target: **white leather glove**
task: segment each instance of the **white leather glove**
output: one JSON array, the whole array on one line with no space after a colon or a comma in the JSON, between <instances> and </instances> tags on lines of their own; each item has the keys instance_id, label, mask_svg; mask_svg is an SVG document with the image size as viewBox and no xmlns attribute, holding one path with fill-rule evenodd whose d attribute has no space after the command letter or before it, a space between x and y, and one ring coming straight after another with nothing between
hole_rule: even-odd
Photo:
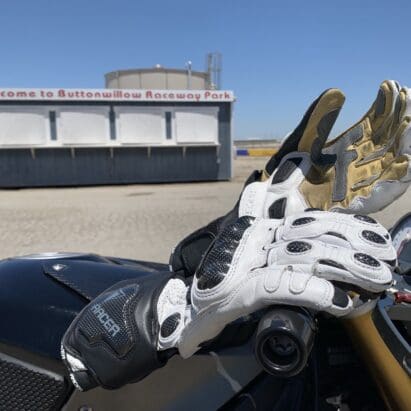
<instances>
[{"instance_id":1,"label":"white leather glove","mask_svg":"<svg viewBox=\"0 0 411 411\"><path fill-rule=\"evenodd\" d=\"M268 163L265 171L266 181L256 181L246 186L241 196L239 207L239 216L249 215L257 217L274 218L290 215L311 207L346 212L367 214L379 211L387 206L404 193L411 182L411 91L407 88L401 88L395 81L384 81L381 85L376 99L368 112L353 126L331 141L326 142L328 135L344 102L344 96L339 89L330 89L324 92L310 108L299 127L284 141L279 151Z\"/></svg>"},{"instance_id":2,"label":"white leather glove","mask_svg":"<svg viewBox=\"0 0 411 411\"><path fill-rule=\"evenodd\" d=\"M380 86L377 97L370 109L359 121L332 141L326 141L345 99L341 91L337 89L330 89L321 94L311 105L298 126L284 141L279 150L268 162L264 171L252 173L248 180L237 204L230 212L187 236L173 250L170 261L173 271L184 273L187 277L192 276L198 267L206 250L221 230L241 216L248 216L279 219L303 211L308 208L317 208L325 210L337 210L341 212L367 214L377 212L390 204L405 192L411 182L411 89L401 88L395 81L384 81Z\"/></svg>"},{"instance_id":3,"label":"white leather glove","mask_svg":"<svg viewBox=\"0 0 411 411\"><path fill-rule=\"evenodd\" d=\"M346 291L357 290L378 294L389 287L392 280L391 265L395 265L396 255L387 230L370 217L319 211L310 211L279 220L242 217L221 232L205 256L194 278L191 288L180 279L171 279L161 293L157 305L157 315L160 326L158 349L162 351L176 346L181 356L187 358L197 351L201 344L214 338L232 321L270 305L279 304L301 306L339 316L345 315L353 311L353 301Z\"/></svg>"}]
</instances>

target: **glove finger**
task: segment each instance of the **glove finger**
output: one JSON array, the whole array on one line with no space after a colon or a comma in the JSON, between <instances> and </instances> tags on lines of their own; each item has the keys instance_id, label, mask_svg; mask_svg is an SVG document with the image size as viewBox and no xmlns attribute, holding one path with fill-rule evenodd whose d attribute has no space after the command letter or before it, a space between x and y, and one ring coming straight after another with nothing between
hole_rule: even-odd
<instances>
[{"instance_id":1,"label":"glove finger","mask_svg":"<svg viewBox=\"0 0 411 411\"><path fill-rule=\"evenodd\" d=\"M394 157L398 154L399 143L404 136L404 131L410 121L405 114L410 101L403 89L398 91L399 85L392 81L386 81L380 86L380 90L375 105L377 107L381 94L385 103L385 109L380 112L380 115L376 115L377 109L363 122L364 131L362 140L356 143L355 150L357 153L357 157L353 163L357 167L382 158L390 154Z\"/></svg>"},{"instance_id":2,"label":"glove finger","mask_svg":"<svg viewBox=\"0 0 411 411\"><path fill-rule=\"evenodd\" d=\"M86 366L83 360L78 352L73 352L73 350L68 343L67 338L61 343L60 352L61 358L64 364L69 372L70 379L73 384L79 391L88 390L92 388L97 387L98 383L94 377L91 371Z\"/></svg>"},{"instance_id":3,"label":"glove finger","mask_svg":"<svg viewBox=\"0 0 411 411\"><path fill-rule=\"evenodd\" d=\"M374 185L383 181L400 182L405 182L411 180L410 175L409 158L402 154L410 150L411 129L410 122L410 118L406 117L398 128L396 134L393 133L391 140L386 145L370 154L364 153L364 147L361 148L359 159L356 163L349 166L347 177L347 184L349 188L349 194L341 203L341 207L350 207L350 203L360 197L366 198L371 197L369 202L372 206L373 195L375 194ZM378 211L392 202L393 198L387 195L380 201L374 201L372 212Z\"/></svg>"},{"instance_id":4,"label":"glove finger","mask_svg":"<svg viewBox=\"0 0 411 411\"><path fill-rule=\"evenodd\" d=\"M408 155L400 155L394 158L392 155L388 155L383 158L364 167L358 168L356 174L356 182L352 184L351 190L355 192L361 189L364 196L371 189L374 183L388 180L393 181L406 181L410 180L409 171L409 159Z\"/></svg>"},{"instance_id":5,"label":"glove finger","mask_svg":"<svg viewBox=\"0 0 411 411\"><path fill-rule=\"evenodd\" d=\"M381 175L380 181L411 181L410 170L410 164L411 156L407 154L403 154L395 158L383 171Z\"/></svg>"},{"instance_id":6,"label":"glove finger","mask_svg":"<svg viewBox=\"0 0 411 411\"><path fill-rule=\"evenodd\" d=\"M302 240L280 243L270 252L269 259L269 264L281 264L286 265L315 264L315 275L319 276L328 280L338 281L351 284L371 292L380 292L387 288L391 283L392 279L392 274L388 265L367 253L334 246L320 241Z\"/></svg>"},{"instance_id":7,"label":"glove finger","mask_svg":"<svg viewBox=\"0 0 411 411\"><path fill-rule=\"evenodd\" d=\"M368 117L372 134L372 139L374 144L385 145L390 138L389 130L396 118L399 120L401 109L401 101L399 84L391 80L386 80L381 84L375 101L371 109L371 111Z\"/></svg>"},{"instance_id":8,"label":"glove finger","mask_svg":"<svg viewBox=\"0 0 411 411\"><path fill-rule=\"evenodd\" d=\"M400 114L404 117L407 116L411 116L411 108L410 104L411 96L411 92L410 88L406 87L403 87L401 90L401 95L403 95L406 101L406 105L404 111Z\"/></svg>"},{"instance_id":9,"label":"glove finger","mask_svg":"<svg viewBox=\"0 0 411 411\"><path fill-rule=\"evenodd\" d=\"M182 332L178 345L179 353L183 358L187 358L197 351L204 341L208 341L217 336L224 328L229 323L271 305L280 304L302 306L319 311L324 311L337 316L345 315L352 310L352 301L345 292L335 288L333 284L327 280L313 275L316 267L312 264L294 266L279 266L260 268L248 273L240 283L230 289L230 293L220 302L209 303L206 309L199 311L186 325ZM197 305L197 289L192 296L193 304Z\"/></svg>"},{"instance_id":10,"label":"glove finger","mask_svg":"<svg viewBox=\"0 0 411 411\"><path fill-rule=\"evenodd\" d=\"M392 131L396 131L400 125L404 117L406 117L407 107L409 104L409 96L408 98L406 89L402 88L401 88L396 98L395 103L393 117L392 127Z\"/></svg>"},{"instance_id":11,"label":"glove finger","mask_svg":"<svg viewBox=\"0 0 411 411\"><path fill-rule=\"evenodd\" d=\"M349 174L354 182L361 180L359 179L375 174L386 167L401 154L405 154L411 152L410 147L411 130L410 117L405 117L392 134L389 142L383 147L376 149L372 141L367 141L359 145L356 149L358 154L358 158L353 164L354 166Z\"/></svg>"},{"instance_id":12,"label":"glove finger","mask_svg":"<svg viewBox=\"0 0 411 411\"><path fill-rule=\"evenodd\" d=\"M380 178L369 181L370 185L367 186L364 181L364 186L359 185L355 186L355 197L349 202L344 202L339 206L333 208L337 210L345 206L345 212L360 212L366 214L374 213L379 211L391 204L407 190L411 182L411 155L405 154L396 158L381 174Z\"/></svg>"},{"instance_id":13,"label":"glove finger","mask_svg":"<svg viewBox=\"0 0 411 411\"><path fill-rule=\"evenodd\" d=\"M61 344L60 354L65 366L68 370L70 379L76 388L81 391L86 391L95 387L98 386L98 382L92 370L88 368L85 364L85 362L79 353L73 350L69 341L70 337L66 336L63 340Z\"/></svg>"},{"instance_id":14,"label":"glove finger","mask_svg":"<svg viewBox=\"0 0 411 411\"><path fill-rule=\"evenodd\" d=\"M404 111L405 107L402 105L396 109L397 100L400 95L399 84L392 80L386 80L381 83L375 100L370 108L360 120L342 134L326 144L326 152L331 151L337 154L338 150L335 148L342 145L344 140L348 143L357 145L370 140L376 145L378 144L383 145L389 137L389 134L383 133L392 125L394 114L397 111L397 117L400 116L399 112ZM358 128L361 128L361 133L352 133ZM357 135L351 139L352 134ZM372 145L372 150L375 148Z\"/></svg>"},{"instance_id":15,"label":"glove finger","mask_svg":"<svg viewBox=\"0 0 411 411\"><path fill-rule=\"evenodd\" d=\"M390 262L396 262L396 253L390 240L390 236L388 232L385 228L370 217L361 215L354 215L330 212L315 211L305 212L285 219L283 225L278 228L276 232L276 241L287 241L311 239L323 242L327 244L354 250L360 250L382 260Z\"/></svg>"},{"instance_id":16,"label":"glove finger","mask_svg":"<svg viewBox=\"0 0 411 411\"><path fill-rule=\"evenodd\" d=\"M368 141L358 147L358 160L349 166L348 180L352 190L353 189L364 181L368 179L374 178L375 180L381 177L382 172L390 166L397 158L411 150L409 150L409 134L411 134L410 118L406 117L393 135L388 145L378 149L374 149L374 145L372 141Z\"/></svg>"},{"instance_id":17,"label":"glove finger","mask_svg":"<svg viewBox=\"0 0 411 411\"><path fill-rule=\"evenodd\" d=\"M392 127L391 132L392 136L398 133L399 128L405 119L411 117L411 99L408 91L406 88L402 88L399 93L394 110Z\"/></svg>"},{"instance_id":18,"label":"glove finger","mask_svg":"<svg viewBox=\"0 0 411 411\"><path fill-rule=\"evenodd\" d=\"M328 280L313 275L316 268L314 264L296 264L298 265L277 266L274 272L268 268L264 269L263 283L259 286L263 288L262 292L263 298L263 306L269 306L275 304L280 304L300 306L320 311L324 311L336 316L342 316L347 314L352 310L353 304L351 299L347 293L336 287ZM281 274L277 274L279 270Z\"/></svg>"},{"instance_id":19,"label":"glove finger","mask_svg":"<svg viewBox=\"0 0 411 411\"><path fill-rule=\"evenodd\" d=\"M314 141L318 140L315 145L315 150L321 150L336 120L345 100L343 93L337 89L328 89L321 94L310 106L299 124L296 128L287 138L278 151L267 163L265 169L265 173L268 178L278 166L285 155L295 151L311 153Z\"/></svg>"},{"instance_id":20,"label":"glove finger","mask_svg":"<svg viewBox=\"0 0 411 411\"><path fill-rule=\"evenodd\" d=\"M397 132L397 135L395 141L395 152L401 154L411 154L411 113L410 116L405 116ZM409 105L411 108L411 101Z\"/></svg>"}]
</instances>

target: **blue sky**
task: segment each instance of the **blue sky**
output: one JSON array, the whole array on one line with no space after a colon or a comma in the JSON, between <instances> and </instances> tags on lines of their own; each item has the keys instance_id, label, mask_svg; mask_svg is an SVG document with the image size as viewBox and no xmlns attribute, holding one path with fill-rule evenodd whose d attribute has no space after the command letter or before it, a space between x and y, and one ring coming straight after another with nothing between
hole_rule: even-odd
<instances>
[{"instance_id":1,"label":"blue sky","mask_svg":"<svg viewBox=\"0 0 411 411\"><path fill-rule=\"evenodd\" d=\"M104 73L112 70L136 67L150 67L158 63L168 67L182 68L187 60L192 60L194 69L203 70L207 51L220 51L223 55L223 89L233 89L238 99L235 108L235 137L281 137L295 126L312 99L328 87L339 87L346 93L347 101L335 131L341 131L365 112L375 97L379 83L386 78L392 78L411 86L410 18L411 1L279 1L209 0L205 1L169 0L81 0L60 1L30 0L4 1L0 2L0 87L104 87Z\"/></svg>"}]
</instances>

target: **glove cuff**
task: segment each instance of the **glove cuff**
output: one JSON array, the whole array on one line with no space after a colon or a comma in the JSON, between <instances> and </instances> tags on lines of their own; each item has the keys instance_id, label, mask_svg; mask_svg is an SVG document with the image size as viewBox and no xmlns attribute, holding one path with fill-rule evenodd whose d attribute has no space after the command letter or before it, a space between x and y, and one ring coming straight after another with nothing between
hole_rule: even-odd
<instances>
[{"instance_id":1,"label":"glove cuff","mask_svg":"<svg viewBox=\"0 0 411 411\"><path fill-rule=\"evenodd\" d=\"M70 371L70 376L75 386L80 389L87 390L99 385L109 389L114 389L131 382L137 382L156 369L163 366L177 350L170 350L159 353L157 347L159 324L157 317L157 304L159 295L172 276L172 273L157 273L139 279L123 281L105 291L88 305L73 322L62 339L62 357Z\"/></svg>"}]
</instances>

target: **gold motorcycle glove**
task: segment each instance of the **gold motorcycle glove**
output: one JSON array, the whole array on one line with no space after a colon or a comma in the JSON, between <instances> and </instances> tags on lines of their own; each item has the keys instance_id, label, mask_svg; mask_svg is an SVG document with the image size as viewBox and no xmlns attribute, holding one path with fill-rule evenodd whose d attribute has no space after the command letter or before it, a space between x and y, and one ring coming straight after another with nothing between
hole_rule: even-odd
<instances>
[{"instance_id":1,"label":"gold motorcycle glove","mask_svg":"<svg viewBox=\"0 0 411 411\"><path fill-rule=\"evenodd\" d=\"M411 113L410 89L402 88L395 81L384 81L381 85L376 99L367 113L354 125L330 142L326 141L345 99L343 93L337 89L326 90L311 106L298 127L285 141L276 155L271 158L267 164L263 176L264 182L251 184L245 189L240 202L240 215L249 215L279 218L305 208L335 209L346 212L373 213L384 208L405 192L411 181L410 154L411 134L410 117Z\"/></svg>"}]
</instances>

